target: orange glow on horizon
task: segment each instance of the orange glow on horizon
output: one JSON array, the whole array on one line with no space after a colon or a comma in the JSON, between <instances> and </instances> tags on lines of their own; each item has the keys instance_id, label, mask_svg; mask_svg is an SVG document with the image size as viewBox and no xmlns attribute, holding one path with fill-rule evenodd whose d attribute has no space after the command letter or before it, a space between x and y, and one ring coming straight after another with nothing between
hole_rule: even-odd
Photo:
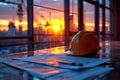
<instances>
[{"instance_id":1,"label":"orange glow on horizon","mask_svg":"<svg viewBox=\"0 0 120 80\"><path fill-rule=\"evenodd\" d=\"M8 31L8 26L10 21L8 20L0 20L0 27L1 25L0 29L1 31L6 30L4 31ZM21 30L26 31L27 29L27 21L24 21L20 23L18 20L13 21L15 22L16 29L19 30L19 25L25 26L21 28L23 29ZM37 27L37 25L38 24L34 23L34 27ZM4 26L4 27L3 28L3 26Z\"/></svg>"},{"instance_id":2,"label":"orange glow on horizon","mask_svg":"<svg viewBox=\"0 0 120 80\"><path fill-rule=\"evenodd\" d=\"M6 30L7 31L8 29L9 28L4 26L8 25L9 21L5 20L0 20L0 31L2 31ZM3 26L5 27L2 27Z\"/></svg>"},{"instance_id":3,"label":"orange glow on horizon","mask_svg":"<svg viewBox=\"0 0 120 80\"><path fill-rule=\"evenodd\" d=\"M85 22L84 28L85 26L85 30L89 31L93 31L94 29L95 24L93 23L88 23L90 22L86 23ZM107 21L106 26L110 26L110 25ZM100 23L100 28L102 28L102 23Z\"/></svg>"},{"instance_id":4,"label":"orange glow on horizon","mask_svg":"<svg viewBox=\"0 0 120 80\"><path fill-rule=\"evenodd\" d=\"M44 23L42 27L45 31L51 31L50 32L51 33L52 32L54 34L61 34L62 30L64 30L64 21L60 21L56 19L53 19L50 23L50 25L49 26L45 26L46 24L46 22L44 21L40 23ZM48 32L48 33L49 33L49 32Z\"/></svg>"},{"instance_id":5,"label":"orange glow on horizon","mask_svg":"<svg viewBox=\"0 0 120 80\"><path fill-rule=\"evenodd\" d=\"M57 19L54 19L51 21L51 25L47 27L43 25L47 24L46 23L46 21L41 21L41 25L42 29L46 31L48 28L52 30L50 31L52 31L56 34L61 34L58 32L62 32L60 31L64 30L64 21L62 20ZM0 31L5 31L3 30L8 31L8 28L9 20L0 20ZM19 30L19 26L20 24L23 26L25 27L22 27L22 30L25 31L27 30L27 21L24 21L21 23L17 20L15 20L15 25L17 30ZM84 25L86 29L84 30L92 31L94 28L95 24L93 23L86 22L85 25ZM36 27L36 28L40 26L36 23L38 22L34 22L34 27ZM106 21L106 26L110 26L111 25L107 22ZM78 24L76 21L75 23L76 27ZM100 29L102 26L102 24L100 24Z\"/></svg>"}]
</instances>

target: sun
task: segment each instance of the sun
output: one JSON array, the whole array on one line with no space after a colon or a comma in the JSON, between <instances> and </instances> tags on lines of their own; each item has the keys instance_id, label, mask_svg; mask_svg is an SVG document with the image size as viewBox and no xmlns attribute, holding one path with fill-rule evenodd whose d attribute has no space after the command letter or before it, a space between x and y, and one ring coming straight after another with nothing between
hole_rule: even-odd
<instances>
[{"instance_id":1,"label":"sun","mask_svg":"<svg viewBox=\"0 0 120 80\"><path fill-rule=\"evenodd\" d=\"M60 30L60 26L58 25L54 25L53 28L55 32L59 32Z\"/></svg>"}]
</instances>

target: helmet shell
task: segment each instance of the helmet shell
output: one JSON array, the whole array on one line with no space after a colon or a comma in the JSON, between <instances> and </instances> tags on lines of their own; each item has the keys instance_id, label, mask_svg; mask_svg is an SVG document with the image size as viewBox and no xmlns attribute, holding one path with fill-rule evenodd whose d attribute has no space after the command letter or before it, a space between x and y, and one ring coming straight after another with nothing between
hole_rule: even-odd
<instances>
[{"instance_id":1,"label":"helmet shell","mask_svg":"<svg viewBox=\"0 0 120 80\"><path fill-rule=\"evenodd\" d=\"M82 55L80 56L85 55L91 53L96 52L101 49L97 38L95 34L91 32L85 31L80 31L75 35L74 36L71 41L70 44L69 48L70 46L70 51L74 52L73 53L73 55L80 55L78 56Z\"/></svg>"}]
</instances>

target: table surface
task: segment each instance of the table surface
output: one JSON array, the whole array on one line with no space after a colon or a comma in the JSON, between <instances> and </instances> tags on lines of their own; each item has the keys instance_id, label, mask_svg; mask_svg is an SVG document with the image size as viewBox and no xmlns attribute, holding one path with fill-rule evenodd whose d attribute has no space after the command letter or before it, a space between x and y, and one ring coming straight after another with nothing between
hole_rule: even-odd
<instances>
[{"instance_id":1,"label":"table surface","mask_svg":"<svg viewBox=\"0 0 120 80\"><path fill-rule=\"evenodd\" d=\"M43 79L52 80L56 78L57 80L61 76L66 78L66 80L74 79L74 80L78 79L82 80L92 76L98 76L102 74L103 75L105 73L110 71L114 69L115 68L103 66L97 66L104 63L110 61L110 59L108 58L103 59L97 58L91 58L79 57L63 55L59 54L61 55L49 54L41 54L43 55L32 56L30 57L16 58L3 60L3 64L5 64L13 68L15 68L19 70L21 70L30 74L41 79ZM76 76L73 77L69 77L73 75L74 75ZM62 78L61 80L63 80ZM73 74L70 74L71 73Z\"/></svg>"},{"instance_id":2,"label":"table surface","mask_svg":"<svg viewBox=\"0 0 120 80\"><path fill-rule=\"evenodd\" d=\"M107 58L107 59L111 58L111 59L107 65L111 66L109 67L106 67L108 68L102 66L101 68L101 66L93 68L89 68L93 70L87 71L86 72L87 75L89 74L89 75L94 73L95 74L95 73L104 74L100 72L102 72L102 70L107 72L108 69L108 71L112 69L110 68L112 67L115 69L113 70L108 73L103 77L101 78L100 76L100 80L120 80L120 75L119 77L120 71L120 42L114 41L115 42L111 41L113 42L105 42L101 43L102 48L99 52L99 56L100 54L99 58ZM63 46L59 47L52 48L40 50L31 51L36 57L38 56L42 56L43 59L43 55L48 55L49 52L50 55L55 54L60 55L60 56L65 54L65 51L69 48L64 47L66 46ZM26 60L24 61L22 61L26 64L25 62L27 60L36 59L35 63L36 62L38 62L37 58L28 58L27 55L29 52L25 52L21 53L7 56L1 56L2 59L13 60L12 58L14 58L14 61L19 58L20 60L22 57L22 60ZM63 77L62 75L56 76L58 77L62 76L62 79L60 80L64 79L62 80L71 80L71 78L67 79L65 76L66 75L67 77L74 76L74 79L79 80L81 78L80 75L77 74L80 74L85 75L82 73L86 73L85 72L84 70L81 74L80 72L82 71L79 72L75 72L70 70L62 69L58 70L60 71L65 74L64 75ZM53 77L49 78L49 80L52 80L56 78L56 77ZM56 67L55 71L53 68L52 70L54 71L52 72L56 72L56 69L60 69ZM10 65L15 68L16 66L15 67L13 62L13 65ZM23 66L24 68L27 66L24 66L22 64L22 68L23 70ZM93 78L92 79L90 78L87 80L92 80ZM20 67L16 67L20 69L21 69ZM73 75L78 75L78 77L76 76ZM94 70L98 70L96 71L94 72ZM53 64L57 65L56 63ZM20 65L21 67L21 64L17 64ZM34 76L37 75L36 73ZM18 60L19 62L21 61L19 60ZM87 76L87 77L91 77L89 76ZM89 58L88 60L90 60ZM33 61L35 60L31 60ZM26 67L28 68L28 66ZM32 67L34 67L33 65ZM49 67L51 67L50 65ZM97 78L99 78L98 76ZM76 67L75 68L76 70ZM67 76L68 75L70 76Z\"/></svg>"}]
</instances>

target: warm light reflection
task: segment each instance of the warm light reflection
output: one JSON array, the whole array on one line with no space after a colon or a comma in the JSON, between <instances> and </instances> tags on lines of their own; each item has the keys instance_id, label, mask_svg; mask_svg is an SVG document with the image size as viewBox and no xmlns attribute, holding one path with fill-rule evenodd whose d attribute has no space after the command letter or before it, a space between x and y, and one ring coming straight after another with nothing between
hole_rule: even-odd
<instances>
[{"instance_id":1,"label":"warm light reflection","mask_svg":"<svg viewBox=\"0 0 120 80\"><path fill-rule=\"evenodd\" d=\"M94 23L86 23L85 26L94 26Z\"/></svg>"},{"instance_id":2,"label":"warm light reflection","mask_svg":"<svg viewBox=\"0 0 120 80\"><path fill-rule=\"evenodd\" d=\"M61 49L58 48L60 47L56 47L55 49L54 47L54 53L60 53Z\"/></svg>"},{"instance_id":3,"label":"warm light reflection","mask_svg":"<svg viewBox=\"0 0 120 80\"><path fill-rule=\"evenodd\" d=\"M48 64L55 66L59 66L59 62L55 61L48 61Z\"/></svg>"},{"instance_id":4,"label":"warm light reflection","mask_svg":"<svg viewBox=\"0 0 120 80\"><path fill-rule=\"evenodd\" d=\"M84 28L85 26L85 30L89 31L93 31L94 29L94 24L92 23L85 23Z\"/></svg>"},{"instance_id":5,"label":"warm light reflection","mask_svg":"<svg viewBox=\"0 0 120 80\"><path fill-rule=\"evenodd\" d=\"M49 49L50 53L55 54L65 54L65 46L60 46L62 47L57 47L51 48Z\"/></svg>"}]
</instances>

